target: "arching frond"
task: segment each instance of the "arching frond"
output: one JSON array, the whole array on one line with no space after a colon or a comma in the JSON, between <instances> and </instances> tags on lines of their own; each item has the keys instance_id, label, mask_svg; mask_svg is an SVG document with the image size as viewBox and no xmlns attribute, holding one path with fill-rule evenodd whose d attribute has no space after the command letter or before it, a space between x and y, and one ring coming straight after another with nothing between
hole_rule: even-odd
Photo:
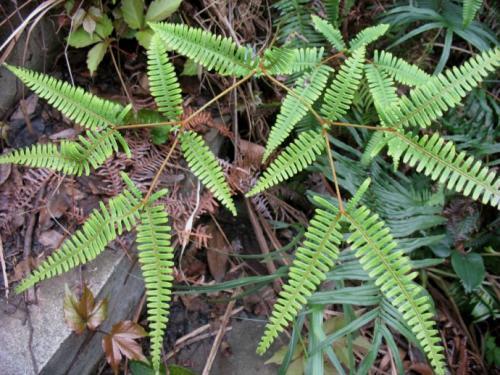
<instances>
[{"instance_id":1,"label":"arching frond","mask_svg":"<svg viewBox=\"0 0 500 375\"><path fill-rule=\"evenodd\" d=\"M312 18L313 24L315 29L325 37L329 43L339 51L342 51L346 49L346 46L340 31L327 21L313 14Z\"/></svg>"},{"instance_id":2,"label":"arching frond","mask_svg":"<svg viewBox=\"0 0 500 375\"><path fill-rule=\"evenodd\" d=\"M173 64L169 61L166 47L158 35L154 34L152 38L147 52L148 56L148 76L150 89L151 93L155 100L159 111L170 120L178 120L183 111L181 90Z\"/></svg>"},{"instance_id":3,"label":"arching frond","mask_svg":"<svg viewBox=\"0 0 500 375\"><path fill-rule=\"evenodd\" d=\"M71 120L85 128L92 130L98 130L106 127L120 124L123 120L124 108L120 104L99 98L83 90L82 88L73 86L68 83L41 73L36 72L23 68L6 65L7 68L26 84L29 88L55 108Z\"/></svg>"},{"instance_id":4,"label":"arching frond","mask_svg":"<svg viewBox=\"0 0 500 375\"><path fill-rule=\"evenodd\" d=\"M230 189L225 179L223 171L221 167L218 163L214 155L206 144L201 136L194 132L190 131L186 131L181 136L181 147L185 158L192 172L212 193L225 207L231 211L233 215L236 215L236 209L232 199Z\"/></svg>"},{"instance_id":5,"label":"arching frond","mask_svg":"<svg viewBox=\"0 0 500 375\"><path fill-rule=\"evenodd\" d=\"M289 75L317 68L320 63L324 53L323 47L319 48L280 48L275 47L264 51L264 67L269 74L274 75Z\"/></svg>"},{"instance_id":6,"label":"arching frond","mask_svg":"<svg viewBox=\"0 0 500 375\"><path fill-rule=\"evenodd\" d=\"M404 96L400 99L398 109L387 113L387 120L392 126L397 127L405 126L424 127L428 126L435 120L441 117L445 111L456 106L466 94L479 85L482 80L500 64L500 48L496 48L485 52L470 59L459 67L455 67L429 79L426 83L417 87L410 92L408 96Z\"/></svg>"},{"instance_id":7,"label":"arching frond","mask_svg":"<svg viewBox=\"0 0 500 375\"><path fill-rule=\"evenodd\" d=\"M371 43L378 39L386 33L390 26L389 24L379 24L379 25L366 28L361 31L351 40L349 44L350 50L354 51L355 50L361 47Z\"/></svg>"},{"instance_id":8,"label":"arching frond","mask_svg":"<svg viewBox=\"0 0 500 375\"><path fill-rule=\"evenodd\" d=\"M247 47L237 46L233 40L217 35L212 34L200 28L195 28L182 24L158 23L150 23L151 28L155 31L166 44L168 48L172 49L189 58L209 70L214 70L223 75L245 76L258 66L258 60L251 48Z\"/></svg>"},{"instance_id":9,"label":"arching frond","mask_svg":"<svg viewBox=\"0 0 500 375\"><path fill-rule=\"evenodd\" d=\"M309 109L319 97L322 93L328 79L329 73L333 70L329 67L323 65L309 73L305 73L302 78L298 79L295 87L292 92L288 93L282 104L274 126L271 129L263 158L264 161L276 150L289 135L297 123L305 116Z\"/></svg>"},{"instance_id":10,"label":"arching frond","mask_svg":"<svg viewBox=\"0 0 500 375\"><path fill-rule=\"evenodd\" d=\"M293 321L302 307L307 304L307 298L315 292L321 282L325 279L325 275L333 266L339 254L339 245L342 239L340 231L340 216L335 207L321 199L322 203L330 206L330 210L316 209L305 234L305 239L301 247L296 250L295 257L288 274L288 281L283 287L275 304L264 334L258 347L257 352L262 355L269 347L277 336L286 329L289 323ZM320 200L319 196L314 198Z\"/></svg>"},{"instance_id":11,"label":"arching frond","mask_svg":"<svg viewBox=\"0 0 500 375\"><path fill-rule=\"evenodd\" d=\"M324 102L321 108L321 112L325 118L332 121L336 121L346 114L352 102L354 95L358 88L363 74L363 67L365 55L365 48L361 47L353 52L352 56L348 58L342 66L327 90L324 97Z\"/></svg>"},{"instance_id":12,"label":"arching frond","mask_svg":"<svg viewBox=\"0 0 500 375\"><path fill-rule=\"evenodd\" d=\"M411 166L416 166L418 172L422 171L432 179L444 184L448 188L468 196L475 200L480 200L484 203L500 208L500 179L497 178L496 173L483 166L481 162L463 152L457 153L453 142L446 142L436 132L433 136L425 135L419 138L410 134L395 133L389 141L389 154L398 161L403 155L403 161Z\"/></svg>"},{"instance_id":13,"label":"arching frond","mask_svg":"<svg viewBox=\"0 0 500 375\"><path fill-rule=\"evenodd\" d=\"M411 272L411 264L409 258L400 250L396 250L397 246L388 228L378 215L372 212L365 205L358 208L349 208L343 217L350 225L352 234L347 238L363 268L373 279L384 295L400 312L408 325L417 338L437 374L445 374L445 367L443 349L439 343L440 338L433 319L432 306L428 296L422 294L423 288L413 282L417 272Z\"/></svg>"},{"instance_id":14,"label":"arching frond","mask_svg":"<svg viewBox=\"0 0 500 375\"><path fill-rule=\"evenodd\" d=\"M116 239L117 235L122 233L124 225L128 231L134 226L138 216L137 208L140 203L141 197L134 194L128 190L124 190L121 194L109 200L107 208L101 201L99 209L95 209L86 221L82 228L76 231L69 239L64 242L62 246L41 263L30 275L22 281L16 289L16 292L19 293L33 286L37 283L45 279L59 275L70 270L95 258L104 250L108 243Z\"/></svg>"},{"instance_id":15,"label":"arching frond","mask_svg":"<svg viewBox=\"0 0 500 375\"><path fill-rule=\"evenodd\" d=\"M0 156L0 164L10 163L37 168L46 168L64 173L70 175L90 174L90 168L97 168L103 164L114 152L118 152L118 144L119 142L128 154L130 153L127 143L119 133L111 129L109 129L99 133L89 132L87 138L80 136L78 141L63 141L59 146L55 144L37 144L26 148L15 150L8 154Z\"/></svg>"},{"instance_id":16,"label":"arching frond","mask_svg":"<svg viewBox=\"0 0 500 375\"><path fill-rule=\"evenodd\" d=\"M295 175L313 163L323 150L325 146L325 141L321 133L311 130L300 133L296 140L291 143L270 165L259 179L254 187L245 195L248 197L255 195Z\"/></svg>"},{"instance_id":17,"label":"arching frond","mask_svg":"<svg viewBox=\"0 0 500 375\"><path fill-rule=\"evenodd\" d=\"M463 26L466 27L472 22L476 15L477 11L481 8L483 1L484 0L464 0L463 5L462 20L463 18Z\"/></svg>"},{"instance_id":18,"label":"arching frond","mask_svg":"<svg viewBox=\"0 0 500 375\"><path fill-rule=\"evenodd\" d=\"M146 289L148 322L150 330L149 334L151 342L151 354L153 367L158 371L161 363L161 353L165 331L167 325L173 278L173 266L174 250L171 245L171 229L168 223L168 218L164 205L153 205L154 201L149 200L141 210L136 240L139 260Z\"/></svg>"},{"instance_id":19,"label":"arching frond","mask_svg":"<svg viewBox=\"0 0 500 375\"><path fill-rule=\"evenodd\" d=\"M375 50L374 53L373 64L387 73L398 82L410 86L418 86L426 83L432 76L428 74L415 65L409 63L404 60L399 58L388 52Z\"/></svg>"}]
</instances>

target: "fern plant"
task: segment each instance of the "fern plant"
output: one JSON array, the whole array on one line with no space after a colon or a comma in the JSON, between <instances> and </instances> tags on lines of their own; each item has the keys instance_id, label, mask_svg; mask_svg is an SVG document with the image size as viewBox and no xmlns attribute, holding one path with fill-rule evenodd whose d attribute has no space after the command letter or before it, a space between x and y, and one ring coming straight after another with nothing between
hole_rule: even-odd
<instances>
[{"instance_id":1,"label":"fern plant","mask_svg":"<svg viewBox=\"0 0 500 375\"><path fill-rule=\"evenodd\" d=\"M145 195L124 175L127 188L93 213L82 227L17 287L19 293L42 280L57 275L94 258L125 229L130 230L136 225L139 258L147 289L147 307L151 333L153 366L159 372L162 339L166 326L172 284L173 252L167 214L158 200L166 191L156 190L158 179L178 143L191 170L224 206L236 215L236 209L221 168L200 135L186 129L190 119L216 100L251 78L263 78L286 90L287 94L269 138L265 153L266 163L286 141L301 121L307 118L311 125L308 130L300 132L269 165L247 196L256 195L294 176L324 156L329 166L328 176L335 184L335 204L316 195L313 199L318 206L289 270L289 278L280 295L258 349L259 354L266 351L278 335L293 321L329 272L334 272L344 254L340 247L345 234L362 278L373 283L370 290L379 291L382 297L378 312L367 314L352 323L352 327L358 327L380 316L414 339L427 355L436 373L445 374L444 356L433 317L431 300L415 282L416 274L408 257L400 250L389 229L378 215L362 204L362 197L369 187L370 179L361 184L350 200L344 201L339 184L331 143L337 141L330 133L333 127L366 128L376 133L363 160L367 163L386 146L397 167L400 159L447 187L486 204L500 208L500 182L495 173L462 152L457 153L452 142L445 142L438 134L419 136L420 128L432 133L431 126L445 111L458 105L461 99L500 64L500 49L494 49L475 56L461 66L432 77L417 67L383 51L367 58L367 45L381 37L389 28L385 24L365 29L347 44L334 24L316 17L312 19L317 31L341 51L330 57L325 57L323 48L273 47L256 56L251 47L239 46L231 40L180 24L153 23L149 26L155 31L148 53L148 72L152 94L165 121L136 123L128 108L96 97L56 79L15 67L8 68L38 94L87 131L87 136L75 141L65 141L58 145L39 145L0 156L0 162L47 168L78 175L98 166L120 147L128 148L120 132L129 128L146 127L155 128L167 126L174 139L170 151ZM180 121L182 99L175 72L166 52L171 50L184 55L210 70L241 78L187 118ZM354 95L366 77L368 84L367 92L377 111L379 124L368 125L348 123L344 119L353 106ZM298 75L294 87L290 88L277 79L278 75ZM398 96L395 81L412 87L408 95ZM327 62L339 57L340 69L334 74ZM298 1L294 9L302 8L306 2ZM319 350L327 349L327 339Z\"/></svg>"}]
</instances>

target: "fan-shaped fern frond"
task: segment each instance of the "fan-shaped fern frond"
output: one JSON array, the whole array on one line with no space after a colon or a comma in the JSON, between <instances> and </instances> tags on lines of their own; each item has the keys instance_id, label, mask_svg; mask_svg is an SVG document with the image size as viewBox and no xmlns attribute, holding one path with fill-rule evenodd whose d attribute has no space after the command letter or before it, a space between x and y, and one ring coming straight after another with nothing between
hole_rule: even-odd
<instances>
[{"instance_id":1,"label":"fan-shaped fern frond","mask_svg":"<svg viewBox=\"0 0 500 375\"><path fill-rule=\"evenodd\" d=\"M148 56L148 75L150 90L153 97L154 97L159 111L170 120L178 120L183 111L181 90L173 64L168 59L167 50L159 36L155 33L152 38L147 52Z\"/></svg>"},{"instance_id":2,"label":"fan-shaped fern frond","mask_svg":"<svg viewBox=\"0 0 500 375\"><path fill-rule=\"evenodd\" d=\"M477 11L481 8L483 1L484 0L464 0L463 7L462 17L463 21L463 26L466 27L472 22L476 15Z\"/></svg>"},{"instance_id":3,"label":"fan-shaped fern frond","mask_svg":"<svg viewBox=\"0 0 500 375\"><path fill-rule=\"evenodd\" d=\"M365 206L356 209L350 208L343 217L350 225L352 233L348 238L356 255L365 271L371 276L384 295L401 313L405 321L414 333L437 373L444 374L445 370L443 348L439 344L440 338L433 319L432 307L428 297L422 294L423 288L412 282L418 273L411 272L411 264L409 258L400 250L396 251L397 246L389 230L376 214L372 212Z\"/></svg>"},{"instance_id":4,"label":"fan-shaped fern frond","mask_svg":"<svg viewBox=\"0 0 500 375\"><path fill-rule=\"evenodd\" d=\"M92 130L98 130L109 126L119 125L123 119L124 108L120 104L99 98L83 90L82 88L73 86L68 83L46 75L23 68L6 65L8 69L26 84L29 88L55 108L71 120L85 128Z\"/></svg>"},{"instance_id":5,"label":"fan-shaped fern frond","mask_svg":"<svg viewBox=\"0 0 500 375\"><path fill-rule=\"evenodd\" d=\"M481 162L475 160L464 152L457 153L453 142L446 142L436 132L433 136L425 135L419 138L409 134L395 133L389 141L389 154L398 161L403 155L403 161L411 166L416 166L418 172L422 171L432 179L444 184L448 188L456 191L477 200L481 197L482 202L500 208L500 179L496 178L496 173L483 166Z\"/></svg>"},{"instance_id":6,"label":"fan-shaped fern frond","mask_svg":"<svg viewBox=\"0 0 500 375\"><path fill-rule=\"evenodd\" d=\"M118 152L118 141L129 155L130 153L127 143L120 134L112 129L108 129L100 133L88 132L88 138L80 136L78 142L74 141L62 141L59 147L55 144L38 144L25 148L14 151L6 155L0 156L0 164L4 164L9 163L38 168L46 168L64 173L70 175L90 174L90 168L96 168L102 165L114 152Z\"/></svg>"},{"instance_id":7,"label":"fan-shaped fern frond","mask_svg":"<svg viewBox=\"0 0 500 375\"><path fill-rule=\"evenodd\" d=\"M223 171L221 167L218 163L214 155L206 144L201 136L194 132L190 131L186 131L181 136L181 147L185 158L192 172L212 193L226 208L230 210L233 215L236 215L236 209L232 199L230 189L225 179Z\"/></svg>"},{"instance_id":8,"label":"fan-shaped fern frond","mask_svg":"<svg viewBox=\"0 0 500 375\"><path fill-rule=\"evenodd\" d=\"M95 209L86 221L82 228L74 233L69 239L64 242L62 246L41 263L30 275L22 281L16 289L16 292L19 293L31 287L42 280L59 275L81 264L83 264L95 258L104 250L108 243L116 239L117 235L122 233L124 225L128 231L135 224L138 214L137 208L142 198L125 189L121 194L109 200L107 208L101 201L99 209Z\"/></svg>"},{"instance_id":9,"label":"fan-shaped fern frond","mask_svg":"<svg viewBox=\"0 0 500 375\"><path fill-rule=\"evenodd\" d=\"M300 133L298 137L274 160L259 179L254 187L245 195L248 197L255 195L289 178L298 173L313 163L323 150L325 146L325 142L322 134L313 130Z\"/></svg>"},{"instance_id":10,"label":"fan-shaped fern frond","mask_svg":"<svg viewBox=\"0 0 500 375\"><path fill-rule=\"evenodd\" d=\"M371 43L378 39L386 33L390 26L389 24L382 24L366 28L361 31L349 42L350 50L354 51L355 50L361 47Z\"/></svg>"},{"instance_id":11,"label":"fan-shaped fern frond","mask_svg":"<svg viewBox=\"0 0 500 375\"><path fill-rule=\"evenodd\" d=\"M168 223L168 218L164 205L152 205L154 201L150 200L141 210L140 217L140 222L137 228L137 236L136 240L138 251L138 256L146 288L148 321L150 329L152 363L155 370L159 370L164 335L168 320L169 308L173 278L172 274L174 265L173 261L174 255L174 250L171 245L171 229Z\"/></svg>"},{"instance_id":12,"label":"fan-shaped fern frond","mask_svg":"<svg viewBox=\"0 0 500 375\"><path fill-rule=\"evenodd\" d=\"M415 65L409 63L404 60L399 58L388 52L375 50L374 53L373 64L387 73L398 82L410 86L418 86L427 82L432 77Z\"/></svg>"},{"instance_id":13,"label":"fan-shaped fern frond","mask_svg":"<svg viewBox=\"0 0 500 375\"><path fill-rule=\"evenodd\" d=\"M313 14L312 18L313 24L315 29L324 36L329 43L339 51L342 51L346 49L346 46L340 31L327 21Z\"/></svg>"},{"instance_id":14,"label":"fan-shaped fern frond","mask_svg":"<svg viewBox=\"0 0 500 375\"><path fill-rule=\"evenodd\" d=\"M316 209L313 217L308 226L302 246L297 249L294 260L290 268L287 282L280 293L260 343L257 350L258 354L263 354L269 347L277 336L295 319L300 309L307 304L307 298L315 292L321 282L325 279L325 275L333 266L339 254L339 245L342 239L340 231L340 215L332 205L321 199L322 203L330 205L330 210ZM314 198L320 200L319 196Z\"/></svg>"},{"instance_id":15,"label":"fan-shaped fern frond","mask_svg":"<svg viewBox=\"0 0 500 375\"><path fill-rule=\"evenodd\" d=\"M365 55L365 48L361 47L353 52L352 56L347 59L336 75L333 81L325 93L324 102L321 108L321 112L325 118L332 121L336 121L346 114L352 102L354 95L358 88L363 74L363 67Z\"/></svg>"},{"instance_id":16,"label":"fan-shaped fern frond","mask_svg":"<svg viewBox=\"0 0 500 375\"><path fill-rule=\"evenodd\" d=\"M277 149L288 136L298 122L305 116L309 109L319 97L322 93L328 79L329 74L332 70L330 67L323 65L309 73L305 73L302 78L298 79L295 87L291 93L288 93L282 104L274 126L271 129L263 158L264 161Z\"/></svg>"},{"instance_id":17,"label":"fan-shaped fern frond","mask_svg":"<svg viewBox=\"0 0 500 375\"><path fill-rule=\"evenodd\" d=\"M429 79L426 83L417 87L410 92L408 96L404 96L399 100L399 109L387 113L388 119L388 123L395 127L408 126L425 127L431 124L431 122L441 117L445 111L456 106L466 94L474 88L478 86L481 81L500 64L500 48L496 48L485 52L470 59L459 67L455 67Z\"/></svg>"},{"instance_id":18,"label":"fan-shaped fern frond","mask_svg":"<svg viewBox=\"0 0 500 375\"><path fill-rule=\"evenodd\" d=\"M237 46L233 40L210 33L200 28L193 28L183 24L157 23L150 23L151 28L158 34L168 47L189 58L209 70L213 69L223 75L228 75L243 76L248 74L258 66L258 59L251 48L247 47Z\"/></svg>"},{"instance_id":19,"label":"fan-shaped fern frond","mask_svg":"<svg viewBox=\"0 0 500 375\"><path fill-rule=\"evenodd\" d=\"M289 75L317 68L320 63L324 53L323 47L319 48L280 48L275 47L264 51L264 67L269 75Z\"/></svg>"}]
</instances>

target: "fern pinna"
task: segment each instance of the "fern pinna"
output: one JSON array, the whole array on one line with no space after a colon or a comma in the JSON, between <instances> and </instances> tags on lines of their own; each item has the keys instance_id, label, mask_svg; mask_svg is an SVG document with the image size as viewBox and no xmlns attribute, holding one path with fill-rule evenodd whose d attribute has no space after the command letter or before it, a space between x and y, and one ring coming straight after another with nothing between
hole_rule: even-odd
<instances>
[{"instance_id":1,"label":"fern pinna","mask_svg":"<svg viewBox=\"0 0 500 375\"><path fill-rule=\"evenodd\" d=\"M342 199L332 149L331 127L364 127L375 132L364 159L365 164L386 146L397 167L400 159L446 187L498 208L500 202L499 181L495 173L462 152L457 153L452 141L445 142L431 127L445 111L458 105L461 99L500 64L500 52L498 48L473 57L461 66L432 77L419 68L384 51L374 53L373 58L367 57L367 45L377 40L388 30L387 24L364 29L347 44L337 27L315 16L303 31L317 42L324 37L341 53L325 58L323 47L295 48L291 45L266 49L257 56L251 47L239 46L231 40L186 25L162 23L150 24L155 33L148 52L148 73L152 93L160 113L167 121L134 124L129 108L96 97L59 80L20 68L8 67L34 91L87 131L87 135L73 141L65 141L58 145L38 145L0 157L0 163L16 163L28 166L50 168L65 173L79 175L97 167L120 148L128 149L120 131L132 127L158 127L167 125L174 139L171 152L178 143L192 171L223 205L236 214L236 209L221 167L201 136L184 128L191 118L181 120L182 97L173 66L168 60L167 51L175 51L220 74L242 77L204 106L199 111L252 77L261 78L286 89L287 94L267 144L264 161L279 152L247 195L256 195L304 170L320 159L328 161L330 177L335 185L335 204L316 195L312 199L318 206L306 232L303 245L296 250L295 259L289 269L289 279L279 297L258 350L262 354L297 316L329 272L334 271L343 253L340 247L345 233L365 280L371 280L384 298L378 310L368 316L381 319L399 314L403 320L398 326L414 335L416 342L427 355L436 373L445 374L445 363L433 316L431 300L415 282L416 274L408 257L401 251L385 223L360 200L370 184L365 182L349 202ZM139 259L146 283L154 368L159 372L161 344L166 325L172 282L173 254L167 216L163 206L154 202L164 191L155 193L157 177L144 196L125 175L126 189L90 216L88 222L19 285L19 292L46 278L54 276L96 257L124 228L128 229L137 224ZM368 125L343 122L353 106L354 97L366 78L370 95L379 118L379 124ZM279 11L295 13L296 18L292 21L304 26L303 1L290 8L280 1ZM296 139L288 141L294 129L307 116L313 123L308 129L301 128ZM292 89L278 79L279 74L300 76ZM410 92L399 97L396 82L409 86ZM338 57L340 66L335 74L328 63ZM420 128L426 128L426 135L418 135Z\"/></svg>"}]
</instances>

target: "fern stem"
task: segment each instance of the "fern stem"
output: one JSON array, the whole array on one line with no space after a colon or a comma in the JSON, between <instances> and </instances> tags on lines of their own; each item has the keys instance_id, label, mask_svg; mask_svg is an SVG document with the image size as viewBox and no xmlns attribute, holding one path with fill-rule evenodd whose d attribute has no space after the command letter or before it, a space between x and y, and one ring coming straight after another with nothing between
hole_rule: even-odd
<instances>
[{"instance_id":1,"label":"fern stem","mask_svg":"<svg viewBox=\"0 0 500 375\"><path fill-rule=\"evenodd\" d=\"M339 206L340 215L344 214L345 210L344 211L343 203L338 182L335 165L333 158L333 155L331 150L329 137L327 132L325 128L324 127L322 132L325 139L328 158L329 163L335 187L336 194Z\"/></svg>"}]
</instances>

